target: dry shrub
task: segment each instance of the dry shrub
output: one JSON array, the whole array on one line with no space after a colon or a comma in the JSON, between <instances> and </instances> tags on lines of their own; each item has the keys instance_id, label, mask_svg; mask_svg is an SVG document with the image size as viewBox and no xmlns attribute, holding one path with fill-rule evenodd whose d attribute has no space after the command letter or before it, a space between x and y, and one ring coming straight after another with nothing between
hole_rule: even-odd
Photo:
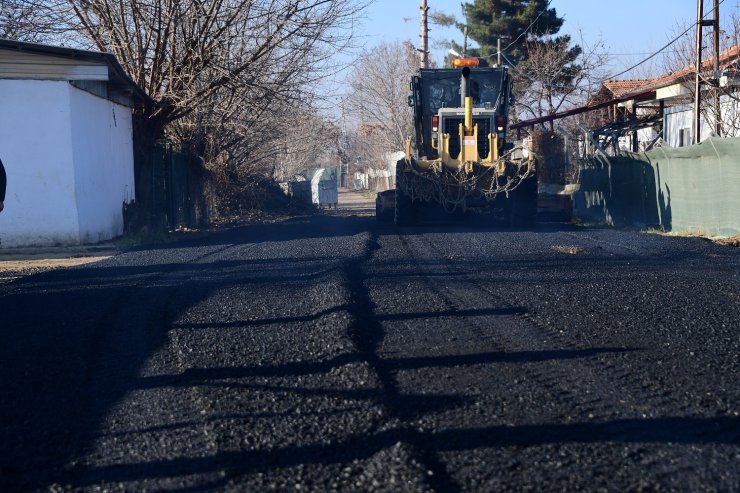
<instances>
[{"instance_id":1,"label":"dry shrub","mask_svg":"<svg viewBox=\"0 0 740 493\"><path fill-rule=\"evenodd\" d=\"M540 183L565 184L565 172L567 160L565 155L563 138L557 134L540 128L536 128L531 135L532 140L533 150L537 158L537 164L538 180Z\"/></svg>"},{"instance_id":2,"label":"dry shrub","mask_svg":"<svg viewBox=\"0 0 740 493\"><path fill-rule=\"evenodd\" d=\"M210 173L206 190L207 200L210 205L210 221L217 223L242 219L257 213L261 214L288 215L310 212L314 207L310 204L306 204L286 195L275 181L263 176L240 173L234 170L229 170L222 168L217 168Z\"/></svg>"},{"instance_id":3,"label":"dry shrub","mask_svg":"<svg viewBox=\"0 0 740 493\"><path fill-rule=\"evenodd\" d=\"M716 243L728 246L736 247L740 247L740 235L736 235L732 237L722 238L715 238L712 240Z\"/></svg>"}]
</instances>

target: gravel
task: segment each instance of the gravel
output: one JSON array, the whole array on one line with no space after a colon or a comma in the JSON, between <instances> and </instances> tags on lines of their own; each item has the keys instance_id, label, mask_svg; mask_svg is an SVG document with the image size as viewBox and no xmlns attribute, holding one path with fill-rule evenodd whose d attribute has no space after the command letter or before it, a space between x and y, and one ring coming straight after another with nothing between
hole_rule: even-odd
<instances>
[{"instance_id":1,"label":"gravel","mask_svg":"<svg viewBox=\"0 0 740 493\"><path fill-rule=\"evenodd\" d=\"M736 491L740 489L740 391L738 368L740 313L740 250L702 240L547 224L530 231L441 226L398 229L363 216L315 215L272 224L246 226L203 238L128 252L100 262L21 278L0 286L0 359L3 363L0 384L0 491L268 491L521 491L525 490L660 491Z\"/></svg>"}]
</instances>

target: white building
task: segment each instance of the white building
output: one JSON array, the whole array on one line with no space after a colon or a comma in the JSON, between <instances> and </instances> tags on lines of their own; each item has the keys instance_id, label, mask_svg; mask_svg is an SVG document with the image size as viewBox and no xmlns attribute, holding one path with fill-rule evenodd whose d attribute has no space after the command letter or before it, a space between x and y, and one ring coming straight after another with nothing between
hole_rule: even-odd
<instances>
[{"instance_id":1,"label":"white building","mask_svg":"<svg viewBox=\"0 0 740 493\"><path fill-rule=\"evenodd\" d=\"M692 144L693 140L694 110L692 106L686 105L666 109L664 123L664 139L670 147L684 147ZM740 137L740 103L736 95L724 94L720 98L720 114L724 130L723 137ZM715 135L715 113L710 109L708 117L704 115L700 118L701 128L700 142L704 140Z\"/></svg>"},{"instance_id":2,"label":"white building","mask_svg":"<svg viewBox=\"0 0 740 493\"><path fill-rule=\"evenodd\" d=\"M108 54L0 39L0 156L6 168L8 183L4 210L0 215L0 248L18 246L92 243L111 239L123 233L122 204L134 199L134 164L131 108L147 99L144 93L130 80L114 57Z\"/></svg>"}]
</instances>

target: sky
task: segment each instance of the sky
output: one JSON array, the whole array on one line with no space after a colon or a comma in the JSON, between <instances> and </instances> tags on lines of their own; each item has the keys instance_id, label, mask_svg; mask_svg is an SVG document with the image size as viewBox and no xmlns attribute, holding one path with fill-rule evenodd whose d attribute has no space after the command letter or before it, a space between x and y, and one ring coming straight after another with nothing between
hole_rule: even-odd
<instances>
[{"instance_id":1,"label":"sky","mask_svg":"<svg viewBox=\"0 0 740 493\"><path fill-rule=\"evenodd\" d=\"M587 46L600 40L604 42L608 53L612 54L614 74L642 60L665 45L680 32L696 22L697 0L622 0L611 2L600 0L552 0L550 7L556 9L559 16L566 20L559 34L569 33L575 41L582 38ZM419 0L377 0L369 7L363 31L366 46L371 46L381 41L409 40L418 45L420 28ZM460 15L461 0L428 0L429 9ZM456 39L461 45L462 35L456 29L431 26L431 44L436 40ZM740 0L724 0L720 7L720 18L731 13L740 13ZM443 60L446 50L432 45L432 55L439 63ZM711 8L712 0L704 0L707 13ZM651 66L647 64L641 69L650 70ZM621 78L629 78L629 73Z\"/></svg>"}]
</instances>

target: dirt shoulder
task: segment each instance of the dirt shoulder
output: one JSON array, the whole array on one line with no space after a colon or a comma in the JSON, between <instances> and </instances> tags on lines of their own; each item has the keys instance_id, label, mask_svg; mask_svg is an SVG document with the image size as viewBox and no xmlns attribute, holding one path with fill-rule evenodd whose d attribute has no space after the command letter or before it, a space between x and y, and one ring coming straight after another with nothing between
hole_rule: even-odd
<instances>
[{"instance_id":1,"label":"dirt shoulder","mask_svg":"<svg viewBox=\"0 0 740 493\"><path fill-rule=\"evenodd\" d=\"M6 283L20 277L55 269L70 267L103 260L119 253L119 249L113 243L88 246L60 247L33 247L0 249L0 283Z\"/></svg>"}]
</instances>

